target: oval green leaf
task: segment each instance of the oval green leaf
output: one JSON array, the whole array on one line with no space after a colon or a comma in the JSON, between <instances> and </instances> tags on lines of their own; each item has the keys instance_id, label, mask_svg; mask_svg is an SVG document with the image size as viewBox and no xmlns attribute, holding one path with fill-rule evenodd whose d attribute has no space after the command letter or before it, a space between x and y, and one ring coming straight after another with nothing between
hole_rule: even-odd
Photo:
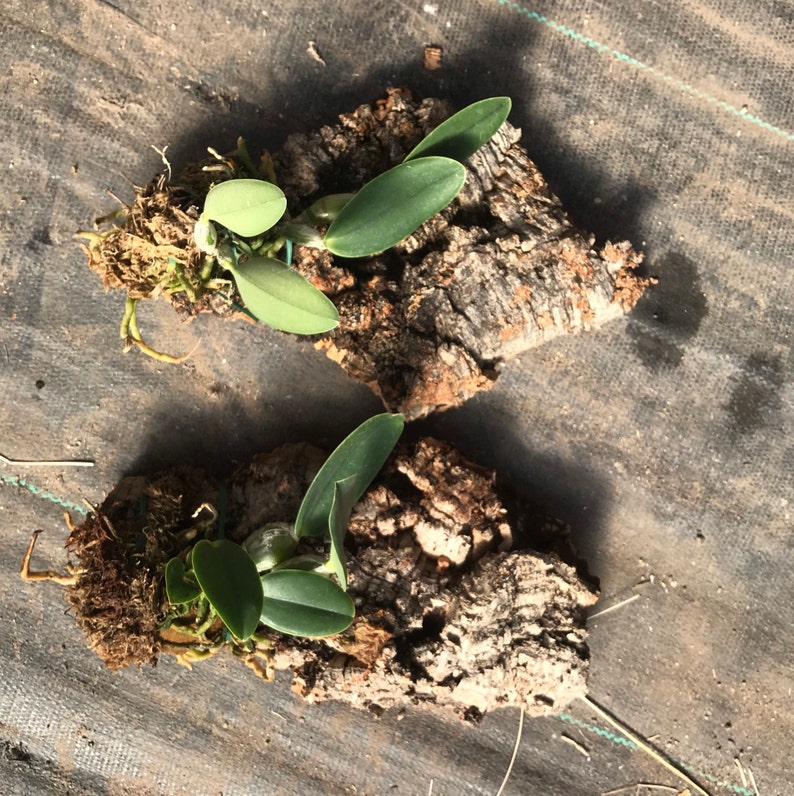
<instances>
[{"instance_id":1,"label":"oval green leaf","mask_svg":"<svg viewBox=\"0 0 794 796\"><path fill-rule=\"evenodd\" d=\"M326 332L338 326L339 316L335 306L326 295L312 285L299 273L281 261L264 257L255 257L230 268L246 308L260 321L274 328L291 333L308 335Z\"/></svg>"},{"instance_id":2,"label":"oval green leaf","mask_svg":"<svg viewBox=\"0 0 794 796\"><path fill-rule=\"evenodd\" d=\"M187 577L183 561L178 558L173 558L168 561L165 570L165 586L168 599L171 604L176 605L189 603L200 597L201 589L192 577Z\"/></svg>"},{"instance_id":3,"label":"oval green leaf","mask_svg":"<svg viewBox=\"0 0 794 796\"><path fill-rule=\"evenodd\" d=\"M208 192L205 202L203 216L220 224L241 237L256 237L274 226L282 218L287 206L287 201L281 189L269 182L251 179L234 179L217 184Z\"/></svg>"},{"instance_id":4,"label":"oval green leaf","mask_svg":"<svg viewBox=\"0 0 794 796\"><path fill-rule=\"evenodd\" d=\"M260 619L262 623L280 632L291 635L318 638L342 632L350 625L355 615L355 607L350 597L335 583L326 577L312 572L285 569L266 574L261 579L261 591L265 595Z\"/></svg>"},{"instance_id":5,"label":"oval green leaf","mask_svg":"<svg viewBox=\"0 0 794 796\"><path fill-rule=\"evenodd\" d=\"M437 156L447 157L461 162L467 159L492 137L505 121L511 109L511 99L507 97L494 97L473 103L455 114L443 122L424 138L405 158L406 162L422 157Z\"/></svg>"},{"instance_id":6,"label":"oval green leaf","mask_svg":"<svg viewBox=\"0 0 794 796\"><path fill-rule=\"evenodd\" d=\"M349 434L332 453L314 478L301 504L295 524L296 536L320 536L327 532L337 482L353 477L356 481L350 491L353 506L359 499L388 458L403 430L405 418L399 414L384 413L371 417Z\"/></svg>"},{"instance_id":7,"label":"oval green leaf","mask_svg":"<svg viewBox=\"0 0 794 796\"><path fill-rule=\"evenodd\" d=\"M400 164L370 181L345 205L328 229L325 238L326 249L339 256L352 258L370 256L389 248L405 238L452 201L461 189L465 179L465 168L455 160L442 157L427 157Z\"/></svg>"},{"instance_id":8,"label":"oval green leaf","mask_svg":"<svg viewBox=\"0 0 794 796\"><path fill-rule=\"evenodd\" d=\"M357 485L357 476L351 476L335 483L331 510L329 516L329 531L331 546L329 564L343 590L347 591L347 573L344 549L344 540L352 511L357 499L355 492Z\"/></svg>"},{"instance_id":9,"label":"oval green leaf","mask_svg":"<svg viewBox=\"0 0 794 796\"><path fill-rule=\"evenodd\" d=\"M213 541L201 540L194 547L192 553L193 570L197 581L211 605L234 636L243 640L251 636L258 624L263 602L262 590L255 564L242 547L226 539Z\"/></svg>"}]
</instances>

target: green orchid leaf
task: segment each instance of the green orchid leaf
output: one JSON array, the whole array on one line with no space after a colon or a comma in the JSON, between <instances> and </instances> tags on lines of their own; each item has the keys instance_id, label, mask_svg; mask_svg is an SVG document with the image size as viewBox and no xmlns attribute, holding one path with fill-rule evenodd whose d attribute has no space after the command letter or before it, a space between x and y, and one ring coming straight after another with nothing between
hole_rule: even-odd
<instances>
[{"instance_id":1,"label":"green orchid leaf","mask_svg":"<svg viewBox=\"0 0 794 796\"><path fill-rule=\"evenodd\" d=\"M256 630L262 609L263 595L256 567L252 559L242 547L226 539L213 541L201 540L194 547L192 553L193 570L197 581L209 602L234 636L244 641Z\"/></svg>"},{"instance_id":2,"label":"green orchid leaf","mask_svg":"<svg viewBox=\"0 0 794 796\"><path fill-rule=\"evenodd\" d=\"M455 160L442 157L427 157L403 163L383 173L366 184L342 209L327 231L325 238L326 249L343 258L367 257L389 248L405 238L452 201L461 189L466 175L465 168Z\"/></svg>"},{"instance_id":3,"label":"green orchid leaf","mask_svg":"<svg viewBox=\"0 0 794 796\"><path fill-rule=\"evenodd\" d=\"M422 157L441 156L454 159L461 162L467 159L492 137L505 121L511 109L511 99L507 97L494 97L473 103L443 122L424 138L405 158L406 162Z\"/></svg>"},{"instance_id":4,"label":"green orchid leaf","mask_svg":"<svg viewBox=\"0 0 794 796\"><path fill-rule=\"evenodd\" d=\"M353 477L356 483L351 489L353 504L360 498L386 461L400 436L404 426L404 416L397 414L384 413L371 417L348 435L332 453L314 478L301 504L295 524L296 536L321 536L327 532L337 482Z\"/></svg>"},{"instance_id":5,"label":"green orchid leaf","mask_svg":"<svg viewBox=\"0 0 794 796\"><path fill-rule=\"evenodd\" d=\"M345 562L344 541L352 510L358 498L355 494L357 483L356 475L335 483L331 510L329 516L329 531L331 542L331 550L328 564L336 576L343 590L347 591L347 571Z\"/></svg>"},{"instance_id":6,"label":"green orchid leaf","mask_svg":"<svg viewBox=\"0 0 794 796\"><path fill-rule=\"evenodd\" d=\"M261 577L261 590L264 596L264 601L260 619L262 623L280 632L292 635L317 638L340 633L350 625L355 614L355 607L350 597L335 583L322 575L306 571L284 569L267 574Z\"/></svg>"},{"instance_id":7,"label":"green orchid leaf","mask_svg":"<svg viewBox=\"0 0 794 796\"><path fill-rule=\"evenodd\" d=\"M217 184L209 191L205 200L203 216L218 223L240 236L249 238L258 236L273 227L282 218L287 206L287 201L281 189L269 182L251 179L234 179Z\"/></svg>"},{"instance_id":8,"label":"green orchid leaf","mask_svg":"<svg viewBox=\"0 0 794 796\"><path fill-rule=\"evenodd\" d=\"M191 576L186 575L184 562L179 558L173 558L168 561L165 570L165 582L166 592L169 602L174 605L190 603L201 595L201 589Z\"/></svg>"},{"instance_id":9,"label":"green orchid leaf","mask_svg":"<svg viewBox=\"0 0 794 796\"><path fill-rule=\"evenodd\" d=\"M264 257L254 257L240 264L229 266L245 306L259 321L282 331L306 335L324 333L336 327L339 321L338 311L328 297L310 283L299 273L281 261Z\"/></svg>"}]
</instances>

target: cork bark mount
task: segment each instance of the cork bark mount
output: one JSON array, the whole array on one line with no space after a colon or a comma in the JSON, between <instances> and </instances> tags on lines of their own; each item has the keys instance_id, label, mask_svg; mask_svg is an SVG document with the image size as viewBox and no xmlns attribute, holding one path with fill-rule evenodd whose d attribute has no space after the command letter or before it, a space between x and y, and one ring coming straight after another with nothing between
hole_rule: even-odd
<instances>
[{"instance_id":1,"label":"cork bark mount","mask_svg":"<svg viewBox=\"0 0 794 796\"><path fill-rule=\"evenodd\" d=\"M520 131L507 122L467 163L466 184L451 205L391 250L368 260L350 261L298 247L296 266L335 301L341 316L340 326L316 344L356 379L369 385L390 409L414 419L457 405L493 384L504 361L558 335L593 329L630 311L650 281L634 273L642 258L626 241L594 250L592 237L576 229L519 142ZM274 158L278 179L296 213L323 194L354 191L377 174L401 162L420 139L452 113L450 105L434 98L415 103L407 91L393 90L373 108L367 104L340 118L340 124L309 135L291 135Z\"/></svg>"},{"instance_id":2,"label":"cork bark mount","mask_svg":"<svg viewBox=\"0 0 794 796\"><path fill-rule=\"evenodd\" d=\"M537 552L527 545L530 538L547 535L550 520L523 509L516 517L508 513L494 489L493 473L468 462L449 445L427 437L412 444L402 444L355 509L347 535L349 592L356 605L356 620L346 632L326 639L304 639L271 632L267 666L254 667L261 675L284 669L291 673L293 689L309 701L340 700L378 713L388 708L420 704L474 721L497 706L521 706L532 716L556 712L585 692L589 656L586 644L585 611L598 597L591 584L555 552ZM90 518L73 530L66 546L77 561L78 581L66 589L67 600L90 645L110 668L155 662L162 653L176 653L172 638L158 629L166 610L161 577L167 559L185 549L185 529L195 525L195 508L208 500L223 510L226 536L239 542L264 522L293 519L306 489L324 457L320 450L308 445L285 445L244 465L223 485L193 468L177 468L152 478L125 478Z\"/></svg>"}]
</instances>

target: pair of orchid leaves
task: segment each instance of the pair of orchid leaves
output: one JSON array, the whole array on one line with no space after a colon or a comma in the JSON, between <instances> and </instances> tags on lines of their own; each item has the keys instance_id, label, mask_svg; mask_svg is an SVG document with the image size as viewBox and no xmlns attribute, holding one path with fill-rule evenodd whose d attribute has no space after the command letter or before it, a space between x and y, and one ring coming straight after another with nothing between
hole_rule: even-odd
<instances>
[{"instance_id":1,"label":"pair of orchid leaves","mask_svg":"<svg viewBox=\"0 0 794 796\"><path fill-rule=\"evenodd\" d=\"M442 210L459 194L467 173L462 163L488 141L505 121L512 105L509 97L494 97L471 104L439 125L418 144L400 164L374 178L354 194L336 194L323 197L294 219L286 218L287 201L281 189L272 182L254 179L232 179L215 185L207 194L203 211L194 229L194 239L198 247L231 273L247 310L259 321L282 331L308 335L328 332L339 324L338 312L328 297L275 255L289 241L324 249L341 258L360 258L375 255L397 244ZM327 225L324 236L317 230Z\"/></svg>"}]
</instances>

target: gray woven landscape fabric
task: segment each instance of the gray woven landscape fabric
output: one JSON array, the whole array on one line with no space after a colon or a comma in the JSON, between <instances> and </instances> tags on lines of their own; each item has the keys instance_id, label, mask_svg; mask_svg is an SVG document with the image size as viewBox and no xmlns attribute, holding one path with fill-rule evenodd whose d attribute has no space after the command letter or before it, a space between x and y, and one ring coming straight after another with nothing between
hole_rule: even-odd
<instances>
[{"instance_id":1,"label":"gray woven landscape fabric","mask_svg":"<svg viewBox=\"0 0 794 796\"><path fill-rule=\"evenodd\" d=\"M15 459L92 459L95 468L0 466L0 791L4 794L495 794L507 769L520 719L515 710L493 711L478 727L439 719L427 710L378 717L337 704L307 705L281 680L267 686L227 655L188 671L165 659L155 668L109 673L85 644L57 585L21 583L17 569L32 530L42 529L36 565L62 567L65 507L77 518L125 475L190 462L218 472L283 442L313 440L329 447L381 406L369 391L304 342L265 328L205 316L183 325L165 301L141 306L141 322L151 343L194 357L175 367L120 349L121 294L104 292L73 235L122 200L163 168L161 150L176 168L203 156L208 145L227 152L243 134L253 151L278 147L288 133L316 128L399 85L462 105L487 96L509 94L524 145L577 224L599 241L630 239L646 256L646 272L659 280L629 316L592 333L559 338L506 364L496 387L457 409L421 422L420 431L444 438L572 526L572 539L602 585L597 611L637 598L590 621L591 697L687 770L710 794L754 794L770 795L792 793L794 610L792 564L794 241L794 7L780 0L680 0L411 2L160 3L153 0L4 0L0 20L0 453ZM588 796L645 782L684 789L682 782L579 702L554 718L527 721L506 793ZM428 44L442 49L440 69L426 70L422 60Z\"/></svg>"}]
</instances>

